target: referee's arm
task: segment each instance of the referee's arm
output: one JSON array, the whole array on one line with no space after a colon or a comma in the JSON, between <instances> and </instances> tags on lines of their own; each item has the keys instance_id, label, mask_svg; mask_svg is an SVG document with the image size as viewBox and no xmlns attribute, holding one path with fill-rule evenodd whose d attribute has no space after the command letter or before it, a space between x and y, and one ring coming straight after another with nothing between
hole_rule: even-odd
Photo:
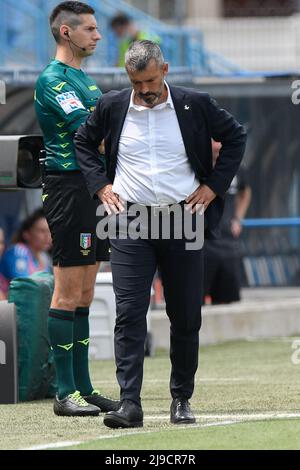
<instances>
[{"instance_id":1,"label":"referee's arm","mask_svg":"<svg viewBox=\"0 0 300 470\"><path fill-rule=\"evenodd\" d=\"M100 98L95 109L84 124L81 125L75 134L74 138L74 142L77 160L86 181L89 192L92 198L96 198L98 191L111 182L107 177L104 163L100 155L99 147L104 137L103 125L101 117L101 100Z\"/></svg>"},{"instance_id":2,"label":"referee's arm","mask_svg":"<svg viewBox=\"0 0 300 470\"><path fill-rule=\"evenodd\" d=\"M60 79L57 79L51 82L41 90L39 86L38 92L36 92L35 99L39 104L42 112L47 113L50 111L56 116L60 118L63 122L69 133L73 134L78 129L81 124L85 122L90 113L84 106L80 95L71 84L65 82L63 89L63 93L58 87L61 83ZM60 101L58 98L68 93L72 93L76 101L76 108L71 113L67 113L64 107L63 100ZM39 99L36 98L38 94Z\"/></svg>"}]
</instances>

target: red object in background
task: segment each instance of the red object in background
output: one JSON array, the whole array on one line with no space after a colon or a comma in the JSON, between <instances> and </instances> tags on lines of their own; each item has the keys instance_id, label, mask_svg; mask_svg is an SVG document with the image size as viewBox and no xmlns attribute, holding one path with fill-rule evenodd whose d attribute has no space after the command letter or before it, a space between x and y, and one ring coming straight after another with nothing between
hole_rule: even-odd
<instances>
[{"instance_id":1,"label":"red object in background","mask_svg":"<svg viewBox=\"0 0 300 470\"><path fill-rule=\"evenodd\" d=\"M155 307L162 305L164 305L165 301L164 299L162 283L159 277L156 277L153 282L153 287L154 291L153 302Z\"/></svg>"},{"instance_id":2,"label":"red object in background","mask_svg":"<svg viewBox=\"0 0 300 470\"><path fill-rule=\"evenodd\" d=\"M204 301L204 305L210 305L212 304L212 300L211 296L207 295L206 297L205 295Z\"/></svg>"}]
</instances>

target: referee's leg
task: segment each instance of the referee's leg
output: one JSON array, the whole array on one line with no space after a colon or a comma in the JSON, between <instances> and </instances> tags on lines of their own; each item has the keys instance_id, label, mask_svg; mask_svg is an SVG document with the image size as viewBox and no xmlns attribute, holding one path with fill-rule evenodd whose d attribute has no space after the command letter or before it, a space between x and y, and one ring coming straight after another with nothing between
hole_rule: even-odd
<instances>
[{"instance_id":1,"label":"referee's leg","mask_svg":"<svg viewBox=\"0 0 300 470\"><path fill-rule=\"evenodd\" d=\"M83 282L88 266L80 266L64 267L54 266L53 271L54 271L55 285L51 305L51 309L60 309L70 311L74 311L80 303L82 295L82 290Z\"/></svg>"},{"instance_id":2,"label":"referee's leg","mask_svg":"<svg viewBox=\"0 0 300 470\"><path fill-rule=\"evenodd\" d=\"M77 389L74 377L73 364L75 311L81 299L83 279L87 266L63 267L54 266L54 271L55 285L54 292L49 312L48 325L49 336L54 356L56 370L58 390L54 402L54 414L66 416L83 415L97 415L101 411L96 407L90 407L82 401L80 401L80 394Z\"/></svg>"}]
</instances>

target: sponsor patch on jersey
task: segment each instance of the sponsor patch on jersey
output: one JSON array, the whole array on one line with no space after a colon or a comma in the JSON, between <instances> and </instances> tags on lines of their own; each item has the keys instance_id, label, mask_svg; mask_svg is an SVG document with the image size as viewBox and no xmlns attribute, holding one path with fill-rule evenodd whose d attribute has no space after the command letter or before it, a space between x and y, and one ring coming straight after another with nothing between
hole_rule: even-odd
<instances>
[{"instance_id":1,"label":"sponsor patch on jersey","mask_svg":"<svg viewBox=\"0 0 300 470\"><path fill-rule=\"evenodd\" d=\"M82 103L77 96L75 92L76 91L69 91L56 96L56 100L67 115L79 109L85 109L85 108Z\"/></svg>"}]
</instances>

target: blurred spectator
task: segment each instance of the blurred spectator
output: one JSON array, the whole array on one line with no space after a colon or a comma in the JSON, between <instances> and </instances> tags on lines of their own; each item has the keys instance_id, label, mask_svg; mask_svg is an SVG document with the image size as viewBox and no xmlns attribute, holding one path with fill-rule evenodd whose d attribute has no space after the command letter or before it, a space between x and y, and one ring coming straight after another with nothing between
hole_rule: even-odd
<instances>
[{"instance_id":1,"label":"blurred spectator","mask_svg":"<svg viewBox=\"0 0 300 470\"><path fill-rule=\"evenodd\" d=\"M25 219L12 241L13 245L6 250L0 262L0 291L6 298L8 291L10 282L13 278L20 277L26 277L38 271L51 271L51 263L49 255L47 253L51 246L51 238L49 228L42 209L38 209Z\"/></svg>"},{"instance_id":2,"label":"blurred spectator","mask_svg":"<svg viewBox=\"0 0 300 470\"><path fill-rule=\"evenodd\" d=\"M116 66L120 67L124 67L125 63L125 54L131 43L138 40L143 40L148 39L156 43L160 44L160 39L157 35L144 31L139 30L137 26L129 16L121 12L112 18L110 25L119 40L119 46L118 61Z\"/></svg>"},{"instance_id":3,"label":"blurred spectator","mask_svg":"<svg viewBox=\"0 0 300 470\"><path fill-rule=\"evenodd\" d=\"M226 194L224 212L220 224L220 238L215 240L206 240L204 246L204 299L206 304L214 303L212 304L228 303L240 300L241 268L241 248L239 238L242 231L241 221L245 216L251 200L251 189L247 181L246 170L241 166L233 180ZM221 144L212 140L213 163L215 164L221 149Z\"/></svg>"}]
</instances>

